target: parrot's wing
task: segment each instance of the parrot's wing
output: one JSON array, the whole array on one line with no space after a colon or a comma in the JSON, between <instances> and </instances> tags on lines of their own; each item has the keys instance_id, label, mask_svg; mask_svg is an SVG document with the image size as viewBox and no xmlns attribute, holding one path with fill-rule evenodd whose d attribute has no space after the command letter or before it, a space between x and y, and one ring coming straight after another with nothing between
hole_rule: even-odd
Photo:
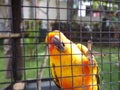
<instances>
[{"instance_id":1,"label":"parrot's wing","mask_svg":"<svg viewBox=\"0 0 120 90\"><path fill-rule=\"evenodd\" d=\"M88 51L89 51L87 47L79 43L80 44L76 44L79 49L83 54L83 55L88 56ZM97 81L98 89L99 90L100 78L98 72L99 74L98 70L99 72L97 63L94 57L93 55L94 65L95 63L94 68L97 69L97 72L95 76ZM93 68L93 67L92 66L92 68Z\"/></svg>"},{"instance_id":2,"label":"parrot's wing","mask_svg":"<svg viewBox=\"0 0 120 90\"><path fill-rule=\"evenodd\" d=\"M82 53L83 55L87 57L91 65L94 66L94 57L91 51L91 47L90 44L88 48L85 46L79 43L78 45L77 43L77 46Z\"/></svg>"},{"instance_id":3,"label":"parrot's wing","mask_svg":"<svg viewBox=\"0 0 120 90\"><path fill-rule=\"evenodd\" d=\"M78 42L77 46L82 53L86 56L86 54L88 50L89 49L85 46L79 43Z\"/></svg>"},{"instance_id":4,"label":"parrot's wing","mask_svg":"<svg viewBox=\"0 0 120 90\"><path fill-rule=\"evenodd\" d=\"M52 68L50 69L54 69L50 71L52 71L52 76L55 83L58 88L60 88L60 84L55 70L55 64L52 64Z\"/></svg>"},{"instance_id":5,"label":"parrot's wing","mask_svg":"<svg viewBox=\"0 0 120 90\"><path fill-rule=\"evenodd\" d=\"M98 73L97 72L96 76L98 88L98 90L100 90L100 85L99 87L100 81L100 77ZM97 68L98 70L98 67Z\"/></svg>"}]
</instances>

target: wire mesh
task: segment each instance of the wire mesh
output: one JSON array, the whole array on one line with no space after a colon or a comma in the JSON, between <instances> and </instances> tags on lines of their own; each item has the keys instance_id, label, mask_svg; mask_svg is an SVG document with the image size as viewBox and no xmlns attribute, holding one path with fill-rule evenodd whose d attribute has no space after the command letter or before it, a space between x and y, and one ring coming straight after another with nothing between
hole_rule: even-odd
<instances>
[{"instance_id":1,"label":"wire mesh","mask_svg":"<svg viewBox=\"0 0 120 90\"><path fill-rule=\"evenodd\" d=\"M64 90L67 80L66 78L70 79L71 88L66 89L75 90L88 90L88 87L100 86L100 90L104 89L105 90L120 90L120 83L119 85L120 78L120 55L119 51L120 43L119 29L120 11L119 12L120 4L119 0L76 0L17 0L19 1L13 0L0 0L0 54L0 89L5 90ZM87 47L87 43L90 39L92 42L91 52L96 53L95 58L98 65L98 70L97 74L94 74L94 69L92 68L91 74L84 74L85 68L80 69L81 74L77 76L73 75L76 73L75 68L87 66L83 64L84 60L77 64L73 64L74 56L79 55L71 52L75 51L72 48L72 42L81 44ZM49 32L54 31L54 30L58 30L64 34L71 42L64 42L64 45L70 45L70 53L63 54L62 52L58 53L54 52L52 56L48 46L55 43L51 42L46 44L45 39ZM95 80L91 80L91 85L85 85L85 79L83 78L88 76L87 75L93 78L97 75L100 79L100 83L94 84ZM63 64L62 62L65 55L72 57L68 60L69 64ZM50 57L56 56L60 57L55 59L56 63L52 63L52 66L50 65L51 59ZM69 72L64 68L68 66L71 71L69 76L62 74ZM77 77L83 77L81 80L73 80ZM75 82L83 83L75 87ZM93 88L89 90L99 90ZM61 38L60 33L58 34L59 38ZM59 51L59 47L55 47L58 49L55 49ZM52 75L53 73L57 73L57 75ZM53 82L57 82L57 86L55 83ZM60 60L59 63L57 60ZM57 62L59 65L57 66Z\"/></svg>"}]
</instances>

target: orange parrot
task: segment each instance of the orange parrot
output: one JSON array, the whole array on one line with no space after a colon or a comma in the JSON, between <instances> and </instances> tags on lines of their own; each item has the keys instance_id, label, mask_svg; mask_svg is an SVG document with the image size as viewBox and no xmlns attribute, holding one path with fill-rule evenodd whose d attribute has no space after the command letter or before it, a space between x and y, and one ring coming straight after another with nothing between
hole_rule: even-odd
<instances>
[{"instance_id":1,"label":"orange parrot","mask_svg":"<svg viewBox=\"0 0 120 90\"><path fill-rule=\"evenodd\" d=\"M93 55L90 56L89 51L87 47L81 44L76 44L71 41L61 32L57 30L51 32L50 31L46 37L45 41L47 44L49 48L50 62L51 73L53 77L53 79L55 83L60 89L65 90L99 90L99 81L98 70L98 66L96 61Z\"/></svg>"}]
</instances>

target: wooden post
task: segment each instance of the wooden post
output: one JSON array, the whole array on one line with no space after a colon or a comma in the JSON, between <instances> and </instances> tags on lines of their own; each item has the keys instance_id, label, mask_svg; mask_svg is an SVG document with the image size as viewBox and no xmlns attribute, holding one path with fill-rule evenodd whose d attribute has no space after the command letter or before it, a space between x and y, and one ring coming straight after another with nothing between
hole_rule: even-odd
<instances>
[{"instance_id":1,"label":"wooden post","mask_svg":"<svg viewBox=\"0 0 120 90\"><path fill-rule=\"evenodd\" d=\"M21 70L23 66L22 53L22 49L20 41L21 41L20 38L12 38L12 66L13 76L14 82L18 82L17 81L22 79L22 70ZM11 0L11 4L12 14L12 21L11 25L12 23L11 28L12 26L11 31L13 33L20 33L21 29L20 31L21 19L21 0Z\"/></svg>"}]
</instances>

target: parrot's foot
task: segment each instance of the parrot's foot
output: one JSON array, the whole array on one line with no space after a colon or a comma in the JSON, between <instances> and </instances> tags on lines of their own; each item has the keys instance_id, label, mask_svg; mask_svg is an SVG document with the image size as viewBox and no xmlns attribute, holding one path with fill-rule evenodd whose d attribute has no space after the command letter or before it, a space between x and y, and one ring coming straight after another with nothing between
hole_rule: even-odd
<instances>
[{"instance_id":1,"label":"parrot's foot","mask_svg":"<svg viewBox=\"0 0 120 90\"><path fill-rule=\"evenodd\" d=\"M92 41L90 40L89 39L87 45L88 43L88 50L86 54L88 59L89 59L90 63L90 65L94 66L94 63L92 51Z\"/></svg>"}]
</instances>

